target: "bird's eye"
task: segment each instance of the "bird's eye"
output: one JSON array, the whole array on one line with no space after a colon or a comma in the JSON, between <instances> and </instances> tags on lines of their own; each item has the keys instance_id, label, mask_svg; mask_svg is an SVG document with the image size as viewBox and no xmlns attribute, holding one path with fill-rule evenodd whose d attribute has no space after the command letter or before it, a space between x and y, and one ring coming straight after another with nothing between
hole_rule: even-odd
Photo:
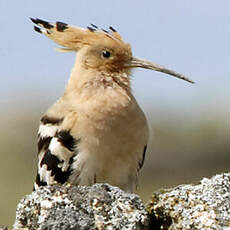
<instances>
[{"instance_id":1,"label":"bird's eye","mask_svg":"<svg viewBox=\"0 0 230 230\"><path fill-rule=\"evenodd\" d=\"M102 56L105 58L110 58L111 54L109 51L104 51L106 50L102 51Z\"/></svg>"}]
</instances>

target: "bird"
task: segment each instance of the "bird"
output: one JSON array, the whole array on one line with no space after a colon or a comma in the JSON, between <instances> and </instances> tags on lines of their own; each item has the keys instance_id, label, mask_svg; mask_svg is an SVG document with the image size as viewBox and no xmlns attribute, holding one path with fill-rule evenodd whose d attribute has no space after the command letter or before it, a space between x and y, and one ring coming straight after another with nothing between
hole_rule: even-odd
<instances>
[{"instance_id":1,"label":"bird","mask_svg":"<svg viewBox=\"0 0 230 230\"><path fill-rule=\"evenodd\" d=\"M131 45L125 42L117 31L111 26L106 30L92 24L86 28L76 27L60 21L53 23L37 18L30 18L34 24L35 31L46 36L59 45L58 51L76 53L76 60L63 95L57 101L41 118L38 133L38 155L37 174L34 184L34 191L41 186L60 184L66 184L88 186L97 183L107 183L128 192L133 192L137 189L139 171L143 167L149 136L149 130L146 117L133 95L131 85L131 75L134 68L143 68L165 73L194 84L194 82L183 75L147 60L134 57L132 53Z\"/></svg>"}]
</instances>

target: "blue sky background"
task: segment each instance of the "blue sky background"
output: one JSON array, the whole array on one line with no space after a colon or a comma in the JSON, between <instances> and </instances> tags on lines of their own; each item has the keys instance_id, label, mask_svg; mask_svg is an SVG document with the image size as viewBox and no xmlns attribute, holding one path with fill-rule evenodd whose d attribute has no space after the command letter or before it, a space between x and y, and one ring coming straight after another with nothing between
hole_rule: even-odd
<instances>
[{"instance_id":1,"label":"blue sky background","mask_svg":"<svg viewBox=\"0 0 230 230\"><path fill-rule=\"evenodd\" d=\"M64 86L67 81L74 62L74 54L66 54L55 52L56 45L44 37L33 31L33 26L28 17L37 17L51 21L61 21L79 26L85 27L91 23L104 27L111 25L118 30L127 42L131 43L134 55L140 57L148 59L171 68L188 76L195 81L196 85L191 85L178 79L156 72L141 69L134 71L133 84L134 92L141 105L151 112L149 116L153 117L155 112L178 116L185 116L189 119L201 118L207 114L219 112L229 107L229 81L230 71L229 64L230 50L229 46L230 36L230 28L229 24L230 18L230 2L226 0L219 1L209 0L176 0L134 1L129 0L105 1L78 1L74 0L62 1L32 1L28 0L14 1L0 0L0 61L1 65L0 72L0 104L2 112L10 113L15 110L33 110L41 107L45 109L57 99L63 92Z\"/></svg>"}]
</instances>

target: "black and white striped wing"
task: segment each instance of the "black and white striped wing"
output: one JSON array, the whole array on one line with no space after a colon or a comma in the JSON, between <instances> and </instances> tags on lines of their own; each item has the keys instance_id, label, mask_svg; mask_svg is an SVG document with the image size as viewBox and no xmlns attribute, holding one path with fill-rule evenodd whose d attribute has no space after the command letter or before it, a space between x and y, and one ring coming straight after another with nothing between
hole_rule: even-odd
<instances>
[{"instance_id":1,"label":"black and white striped wing","mask_svg":"<svg viewBox=\"0 0 230 230\"><path fill-rule=\"evenodd\" d=\"M77 144L77 140L70 134L70 130L66 130L62 128L63 118L57 118L49 117L45 115L41 120L41 121L38 133L38 170L36 180L34 184L34 189L36 189L40 186L49 185L57 183L61 183L62 184L68 181L68 179L71 174L71 167L75 154L74 149Z\"/></svg>"}]
</instances>

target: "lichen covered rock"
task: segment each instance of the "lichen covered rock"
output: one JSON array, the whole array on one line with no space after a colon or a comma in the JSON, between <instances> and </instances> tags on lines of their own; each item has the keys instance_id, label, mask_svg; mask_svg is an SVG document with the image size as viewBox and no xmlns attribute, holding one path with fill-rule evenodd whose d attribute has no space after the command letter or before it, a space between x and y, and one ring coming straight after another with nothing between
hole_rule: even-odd
<instances>
[{"instance_id":1,"label":"lichen covered rock","mask_svg":"<svg viewBox=\"0 0 230 230\"><path fill-rule=\"evenodd\" d=\"M118 188L105 184L96 184L90 187L80 186L48 186L42 187L35 191L31 194L24 197L18 205L16 213L16 219L13 230L26 228L31 230L36 229L74 229L78 230L99 229L148 229L148 216L143 204L137 195L133 194L129 194L124 192Z\"/></svg>"},{"instance_id":2,"label":"lichen covered rock","mask_svg":"<svg viewBox=\"0 0 230 230\"><path fill-rule=\"evenodd\" d=\"M230 174L228 173L214 176L210 179L205 178L201 180L200 185L181 185L175 188L171 189L162 190L153 194L152 200L148 204L147 208L151 216L151 221L152 229L168 229L172 230L181 229L185 230L190 229L203 229L201 230L210 229L217 229L230 230Z\"/></svg>"}]
</instances>

